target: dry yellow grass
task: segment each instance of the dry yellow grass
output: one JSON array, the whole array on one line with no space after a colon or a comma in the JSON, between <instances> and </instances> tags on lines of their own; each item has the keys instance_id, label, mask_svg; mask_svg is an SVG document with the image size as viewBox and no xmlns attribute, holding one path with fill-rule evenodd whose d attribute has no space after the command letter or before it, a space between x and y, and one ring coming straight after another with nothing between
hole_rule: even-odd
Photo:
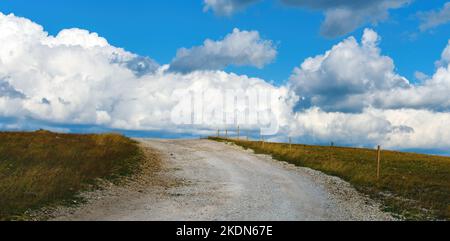
<instances>
[{"instance_id":1,"label":"dry yellow grass","mask_svg":"<svg viewBox=\"0 0 450 241\"><path fill-rule=\"evenodd\" d=\"M97 178L108 178L113 179L120 176L131 174L139 164L141 157L141 152L138 146L134 141L117 134L89 135L58 134L44 131L25 133L0 132L0 220L22 219L26 210L38 208L50 204L57 204L72 199L76 193L94 183Z\"/></svg>"},{"instance_id":2,"label":"dry yellow grass","mask_svg":"<svg viewBox=\"0 0 450 241\"><path fill-rule=\"evenodd\" d=\"M376 150L353 148L299 145L293 145L291 151L288 144L274 143L265 143L263 148L262 142L253 142L233 140L228 140L238 145L255 150L255 152L273 155L275 159L318 170L328 174L340 177L349 182L359 190L383 202L387 210L400 215L410 220L445 219L450 219L450 157L445 157L390 151L382 151L382 159L381 178L377 181L377 171ZM224 139L211 138L220 141Z\"/></svg>"}]
</instances>

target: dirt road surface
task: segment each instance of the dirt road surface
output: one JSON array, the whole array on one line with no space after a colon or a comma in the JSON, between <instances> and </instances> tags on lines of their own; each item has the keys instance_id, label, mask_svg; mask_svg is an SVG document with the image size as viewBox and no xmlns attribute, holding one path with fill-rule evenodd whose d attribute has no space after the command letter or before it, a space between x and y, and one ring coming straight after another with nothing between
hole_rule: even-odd
<instances>
[{"instance_id":1,"label":"dirt road surface","mask_svg":"<svg viewBox=\"0 0 450 241\"><path fill-rule=\"evenodd\" d=\"M306 220L393 220L392 216L381 211L378 204L359 193L347 183L335 177L328 176L319 172L277 161L268 156L260 155L233 145L206 140L161 140L139 139L143 147L159 152L162 160L158 171L145 173L144 177L133 180L122 186L108 185L102 190L84 194L89 201L85 204L75 208L62 208L54 213L54 220L150 220L207 221L211 220L232 221L238 220L249 221Z\"/></svg>"}]
</instances>

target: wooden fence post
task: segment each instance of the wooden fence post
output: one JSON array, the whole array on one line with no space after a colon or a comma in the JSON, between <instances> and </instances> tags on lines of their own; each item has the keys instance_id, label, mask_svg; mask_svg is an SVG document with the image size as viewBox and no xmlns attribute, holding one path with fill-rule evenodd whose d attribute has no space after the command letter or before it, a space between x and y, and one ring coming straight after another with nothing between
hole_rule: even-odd
<instances>
[{"instance_id":1,"label":"wooden fence post","mask_svg":"<svg viewBox=\"0 0 450 241\"><path fill-rule=\"evenodd\" d=\"M225 139L228 139L228 130L226 128L225 133Z\"/></svg>"},{"instance_id":2,"label":"wooden fence post","mask_svg":"<svg viewBox=\"0 0 450 241\"><path fill-rule=\"evenodd\" d=\"M239 142L240 139L240 126L238 126L237 129L237 138Z\"/></svg>"},{"instance_id":3,"label":"wooden fence post","mask_svg":"<svg viewBox=\"0 0 450 241\"><path fill-rule=\"evenodd\" d=\"M220 138L220 129L218 129L217 132L217 137Z\"/></svg>"},{"instance_id":4,"label":"wooden fence post","mask_svg":"<svg viewBox=\"0 0 450 241\"><path fill-rule=\"evenodd\" d=\"M291 152L292 150L292 139L293 138L289 137L289 148Z\"/></svg>"},{"instance_id":5,"label":"wooden fence post","mask_svg":"<svg viewBox=\"0 0 450 241\"><path fill-rule=\"evenodd\" d=\"M264 148L265 143L264 142L264 138L262 134L262 131L260 131L260 139L262 143L262 148Z\"/></svg>"},{"instance_id":6,"label":"wooden fence post","mask_svg":"<svg viewBox=\"0 0 450 241\"><path fill-rule=\"evenodd\" d=\"M382 146L378 145L377 154L377 180L381 179L380 178L381 166L381 147Z\"/></svg>"}]
</instances>

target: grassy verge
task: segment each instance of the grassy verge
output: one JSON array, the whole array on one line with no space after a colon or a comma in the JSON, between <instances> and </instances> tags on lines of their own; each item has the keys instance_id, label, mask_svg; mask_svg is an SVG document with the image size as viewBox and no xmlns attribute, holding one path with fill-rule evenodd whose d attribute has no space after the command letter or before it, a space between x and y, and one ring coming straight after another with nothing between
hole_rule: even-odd
<instances>
[{"instance_id":1,"label":"grassy verge","mask_svg":"<svg viewBox=\"0 0 450 241\"><path fill-rule=\"evenodd\" d=\"M125 137L115 134L91 135L58 134L45 131L29 133L22 133L0 132L0 220L18 220L26 218L25 211L53 204L60 204L74 198L79 191L87 188L90 184L94 184L96 179L101 178L114 179L118 177L131 174L140 163L142 155L137 143Z\"/></svg>"},{"instance_id":2,"label":"grassy verge","mask_svg":"<svg viewBox=\"0 0 450 241\"><path fill-rule=\"evenodd\" d=\"M349 182L360 191L382 201L385 205L386 210L410 220L450 220L450 158L444 157L389 151L382 151L382 160L381 179L377 180L376 170L377 166L375 150L367 149L298 145L293 145L291 150L288 144L270 143L252 142L248 141L226 140L246 148L252 149L257 153L272 155L275 159L288 162L293 164L318 170L330 175L337 176ZM226 141L219 138L209 138L218 141Z\"/></svg>"}]
</instances>

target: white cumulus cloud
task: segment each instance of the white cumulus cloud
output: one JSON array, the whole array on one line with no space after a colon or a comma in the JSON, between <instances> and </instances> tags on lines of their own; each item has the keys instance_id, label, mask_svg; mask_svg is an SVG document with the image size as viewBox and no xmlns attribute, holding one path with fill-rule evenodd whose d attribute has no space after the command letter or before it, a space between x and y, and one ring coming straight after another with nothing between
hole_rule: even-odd
<instances>
[{"instance_id":1,"label":"white cumulus cloud","mask_svg":"<svg viewBox=\"0 0 450 241\"><path fill-rule=\"evenodd\" d=\"M375 92L382 90L389 90L393 88L409 88L409 82L403 77L395 73L395 68L393 60L386 56L381 55L378 45L380 38L377 33L370 29L365 29L361 44L353 37L348 38L335 46L324 54L305 60L300 67L295 69L290 79L290 86L304 99L300 104L304 107L318 106L325 110L350 112L359 111L373 104L368 102L367 96Z\"/></svg>"},{"instance_id":2,"label":"white cumulus cloud","mask_svg":"<svg viewBox=\"0 0 450 241\"><path fill-rule=\"evenodd\" d=\"M366 28L360 44L352 36L336 45L324 54L305 60L300 67L294 69L289 85L303 99L296 108L303 109L313 107L319 107L325 111L348 112L360 112L366 108L395 109L411 108L438 111L450 111L450 98L448 94L450 90L449 49L450 43L443 51L441 60L438 61L436 72L430 77L422 73L417 74L421 81L412 85L408 80L395 72L395 66L393 61L390 57L381 55L381 51L377 44L381 38L372 30Z\"/></svg>"},{"instance_id":3,"label":"white cumulus cloud","mask_svg":"<svg viewBox=\"0 0 450 241\"><path fill-rule=\"evenodd\" d=\"M359 113L326 112L317 107L314 107L295 113L295 120L291 128L291 136L295 136L300 142L319 143L328 143L333 142L339 145L364 146L373 147L377 145L381 145L386 148L397 149L417 149L449 153L447 150L450 145L450 131L448 125L450 122L450 112L437 112L428 110L408 109L396 109L398 110L368 108Z\"/></svg>"},{"instance_id":4,"label":"white cumulus cloud","mask_svg":"<svg viewBox=\"0 0 450 241\"><path fill-rule=\"evenodd\" d=\"M447 57L450 44L446 47L442 54L442 59L438 61L436 72L430 77L422 74L422 80L418 83L413 84L395 72L395 66L393 60L387 56L383 56L377 44L381 38L372 30L366 28L360 44L352 37L345 39L324 54L305 60L300 67L295 69L290 79L289 85L301 99L297 105L294 115L296 119L291 127L291 135L308 142L328 143L332 141L357 146L363 143L374 146L378 144L391 148L403 149L444 150L450 145L448 139L450 132L448 125L450 118L450 67Z\"/></svg>"},{"instance_id":5,"label":"white cumulus cloud","mask_svg":"<svg viewBox=\"0 0 450 241\"><path fill-rule=\"evenodd\" d=\"M196 70L220 70L230 65L241 66L254 66L260 68L273 61L277 54L277 50L272 41L261 39L260 34L256 31L241 31L235 28L232 33L228 34L223 40L215 41L209 39L205 40L203 45L194 47L189 49L183 48L178 51L176 56L173 60L171 64L170 70L181 72L188 72Z\"/></svg>"},{"instance_id":6,"label":"white cumulus cloud","mask_svg":"<svg viewBox=\"0 0 450 241\"><path fill-rule=\"evenodd\" d=\"M55 36L48 35L41 26L27 19L0 13L0 89L0 119L11 118L36 120L45 123L76 125L98 125L105 128L114 128L126 130L151 130L174 131L181 128L171 121L171 111L184 100L176 95L177 91L185 91L199 92L213 89L221 91L234 90L245 92L257 89L270 91L276 98L274 113L281 122L292 108L290 101L284 98L289 96L287 87L274 87L261 79L238 75L217 70L197 71L182 73L168 71L169 65L160 66L150 58L140 56L110 45L107 40L94 33L79 29L65 29ZM259 67L277 54L269 41L261 40L257 32L238 31L237 29L222 42L205 42L206 49L216 51L216 55L207 55L210 61L227 51L231 51L224 62L239 64L253 64ZM208 123L202 123L191 132L196 132L209 127Z\"/></svg>"}]
</instances>

